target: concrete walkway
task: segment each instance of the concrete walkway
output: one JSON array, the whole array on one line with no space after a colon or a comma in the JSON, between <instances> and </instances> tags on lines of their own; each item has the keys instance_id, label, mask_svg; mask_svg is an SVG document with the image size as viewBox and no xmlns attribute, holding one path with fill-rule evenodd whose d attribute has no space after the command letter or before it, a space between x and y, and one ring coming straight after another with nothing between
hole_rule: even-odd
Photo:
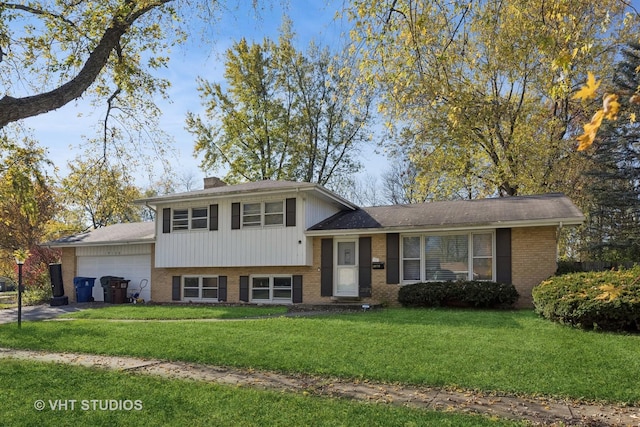
<instances>
[{"instance_id":1,"label":"concrete walkway","mask_svg":"<svg viewBox=\"0 0 640 427\"><path fill-rule=\"evenodd\" d=\"M541 398L509 396L456 389L445 389L377 383L366 381L348 381L335 378L327 378L304 375L287 375L278 373L213 366L126 357L115 357L83 354L31 351L0 348L0 358L12 358L111 369L133 373L155 375L177 379L186 379L252 387L297 393L303 393L417 407L425 409L477 413L517 420L526 420L538 425L615 426L640 426L640 407L625 407ZM54 307L44 305L23 308L23 321L51 319L62 313L77 311L92 307L91 303ZM17 309L0 310L0 323L17 322Z\"/></svg>"}]
</instances>

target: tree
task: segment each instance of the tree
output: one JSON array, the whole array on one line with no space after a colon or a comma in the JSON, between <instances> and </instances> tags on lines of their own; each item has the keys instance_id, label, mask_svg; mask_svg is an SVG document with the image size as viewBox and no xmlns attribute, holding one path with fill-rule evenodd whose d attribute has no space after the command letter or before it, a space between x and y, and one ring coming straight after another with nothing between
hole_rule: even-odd
<instances>
[{"instance_id":1,"label":"tree","mask_svg":"<svg viewBox=\"0 0 640 427\"><path fill-rule=\"evenodd\" d=\"M616 262L637 260L640 255L640 129L635 121L621 120L617 122L606 122L599 133L597 142L584 160L589 166L585 172L585 191L588 202L587 220L583 235L586 257L592 259ZM640 44L630 44L623 52L609 89L610 93L628 94L635 93L640 85L640 78L637 71L640 64ZM634 116L640 112L640 107L625 97L619 97L626 114Z\"/></svg>"},{"instance_id":2,"label":"tree","mask_svg":"<svg viewBox=\"0 0 640 427\"><path fill-rule=\"evenodd\" d=\"M179 2L168 0L153 0L138 2L124 0L97 2L58 2L44 0L37 2L0 2L0 77L6 93L0 100L0 129L9 123L56 109L81 96L96 82L94 90L101 97L118 95L119 91L133 93L139 86L147 90L156 84L144 69L165 66L167 59L158 54L168 46L167 33L175 29L181 34L172 21L177 15L172 5ZM115 91L107 86L108 77L117 87ZM148 52L147 64L143 65L143 52ZM19 97L26 83L29 92Z\"/></svg>"},{"instance_id":3,"label":"tree","mask_svg":"<svg viewBox=\"0 0 640 427\"><path fill-rule=\"evenodd\" d=\"M593 1L569 0L452 1L448 3L393 0L356 0L346 12L355 24L352 36L355 42L364 44L362 67L368 80L383 86L381 109L388 119L389 128L400 144L406 144L412 160L422 172L416 183L439 198L494 195L514 195L571 189L577 177L574 135L580 130L587 106L571 97L589 70L600 75L611 75L617 47L631 35L638 37L638 17L625 15L625 4L618 0ZM413 138L398 138L408 132Z\"/></svg>"},{"instance_id":4,"label":"tree","mask_svg":"<svg viewBox=\"0 0 640 427\"><path fill-rule=\"evenodd\" d=\"M292 46L293 35L290 30L290 23L286 20L278 44L266 39L260 44L250 44L243 39L226 52L225 72L226 86L201 79L199 88L206 110L205 118L190 113L187 118L187 128L197 138L195 154L204 154L202 169L214 169L224 166L230 170L224 179L229 182L280 179L314 182L326 185L341 175L349 175L361 167L354 154L367 138L366 127L369 116L370 99L355 82L354 70L344 59L312 44L305 55Z\"/></svg>"},{"instance_id":5,"label":"tree","mask_svg":"<svg viewBox=\"0 0 640 427\"><path fill-rule=\"evenodd\" d=\"M61 181L61 194L68 211L66 215L82 229L91 228L95 229L116 223L141 221L141 210L132 204L133 200L143 197L138 188L130 184L131 178L126 171L101 160L83 160L77 157L74 162L69 163L70 172L68 176Z\"/></svg>"},{"instance_id":6,"label":"tree","mask_svg":"<svg viewBox=\"0 0 640 427\"><path fill-rule=\"evenodd\" d=\"M57 207L54 197L51 180L44 171L44 167L47 163L45 151L36 145L33 140L25 139L22 144L11 142L6 135L0 136L1 157L0 182L0 249L10 254L17 250L28 250L34 246L41 243L46 234L48 225L55 213Z\"/></svg>"}]
</instances>

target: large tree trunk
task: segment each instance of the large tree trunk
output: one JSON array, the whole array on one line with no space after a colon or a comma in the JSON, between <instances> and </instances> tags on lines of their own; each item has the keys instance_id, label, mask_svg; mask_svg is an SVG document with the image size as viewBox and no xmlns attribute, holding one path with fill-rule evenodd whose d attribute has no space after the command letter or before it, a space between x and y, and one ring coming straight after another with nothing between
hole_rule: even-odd
<instances>
[{"instance_id":1,"label":"large tree trunk","mask_svg":"<svg viewBox=\"0 0 640 427\"><path fill-rule=\"evenodd\" d=\"M12 122L45 113L59 108L71 101L80 97L95 80L107 62L110 54L128 28L108 28L99 43L90 55L82 68L72 80L49 92L21 98L6 96L0 99L0 128Z\"/></svg>"}]
</instances>

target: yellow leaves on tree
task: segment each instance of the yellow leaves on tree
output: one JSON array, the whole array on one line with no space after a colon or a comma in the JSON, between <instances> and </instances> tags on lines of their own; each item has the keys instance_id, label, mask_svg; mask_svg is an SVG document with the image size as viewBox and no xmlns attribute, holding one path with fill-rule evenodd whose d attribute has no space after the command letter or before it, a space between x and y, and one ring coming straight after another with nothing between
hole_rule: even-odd
<instances>
[{"instance_id":1,"label":"yellow leaves on tree","mask_svg":"<svg viewBox=\"0 0 640 427\"><path fill-rule=\"evenodd\" d=\"M611 120L616 120L620 109L620 105L617 94L606 94L603 99L603 107L596 112L589 123L583 125L584 133L577 138L579 142L578 151L583 151L590 147L593 143L598 130L600 127L604 118ZM592 99L596 97L596 92L602 81L597 81L592 73L589 72L586 84L573 96L573 99L579 99L584 101ZM630 100L632 103L637 96L635 93Z\"/></svg>"}]
</instances>

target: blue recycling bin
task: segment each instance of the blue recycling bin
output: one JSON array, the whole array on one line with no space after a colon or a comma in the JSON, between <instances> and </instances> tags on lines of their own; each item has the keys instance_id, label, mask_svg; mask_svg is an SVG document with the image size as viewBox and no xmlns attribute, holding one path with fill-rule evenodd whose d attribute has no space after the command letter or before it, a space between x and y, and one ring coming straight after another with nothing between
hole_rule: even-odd
<instances>
[{"instance_id":1,"label":"blue recycling bin","mask_svg":"<svg viewBox=\"0 0 640 427\"><path fill-rule=\"evenodd\" d=\"M74 277L73 281L76 292L76 302L89 302L93 301L92 295L94 283L96 278L84 277Z\"/></svg>"}]
</instances>

